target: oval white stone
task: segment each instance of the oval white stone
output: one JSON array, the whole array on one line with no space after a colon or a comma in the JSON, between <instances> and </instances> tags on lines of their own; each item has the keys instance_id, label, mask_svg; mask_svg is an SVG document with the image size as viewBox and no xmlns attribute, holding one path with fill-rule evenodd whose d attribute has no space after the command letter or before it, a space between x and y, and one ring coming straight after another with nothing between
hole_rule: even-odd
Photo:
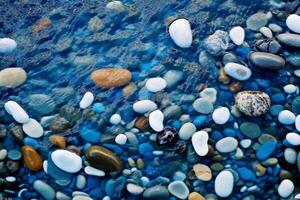
<instances>
[{"instance_id":1,"label":"oval white stone","mask_svg":"<svg viewBox=\"0 0 300 200\"><path fill-rule=\"evenodd\" d=\"M279 185L278 190L279 195L283 198L287 198L288 197L292 194L294 190L294 186L293 182L288 179L284 179Z\"/></svg>"},{"instance_id":2,"label":"oval white stone","mask_svg":"<svg viewBox=\"0 0 300 200\"><path fill-rule=\"evenodd\" d=\"M240 145L244 148L249 148L252 142L251 139L244 139L240 141Z\"/></svg>"},{"instance_id":3,"label":"oval white stone","mask_svg":"<svg viewBox=\"0 0 300 200\"><path fill-rule=\"evenodd\" d=\"M144 188L138 185L130 183L129 182L126 186L127 191L130 193L134 195L138 195L142 193L144 190Z\"/></svg>"},{"instance_id":4,"label":"oval white stone","mask_svg":"<svg viewBox=\"0 0 300 200\"><path fill-rule=\"evenodd\" d=\"M169 32L170 36L177 46L181 47L182 48L188 48L191 46L193 38L191 27L189 21L185 19L177 19L170 24L169 28Z\"/></svg>"},{"instance_id":5,"label":"oval white stone","mask_svg":"<svg viewBox=\"0 0 300 200\"><path fill-rule=\"evenodd\" d=\"M252 73L252 72L249 68L244 66L244 65L239 64L230 62L231 63L227 63L224 68L226 74L238 80L242 81L247 80L251 77Z\"/></svg>"},{"instance_id":6,"label":"oval white stone","mask_svg":"<svg viewBox=\"0 0 300 200\"><path fill-rule=\"evenodd\" d=\"M288 133L286 136L286 140L288 141L288 143L294 146L296 146L300 145L300 135L297 133L296 133L290 132L292 133Z\"/></svg>"},{"instance_id":7,"label":"oval white stone","mask_svg":"<svg viewBox=\"0 0 300 200\"><path fill-rule=\"evenodd\" d=\"M234 44L238 45L242 45L244 41L245 37L245 31L242 27L238 26L237 27L233 27L230 31L229 34L230 38L233 42Z\"/></svg>"},{"instance_id":8,"label":"oval white stone","mask_svg":"<svg viewBox=\"0 0 300 200\"><path fill-rule=\"evenodd\" d=\"M231 137L227 137L223 138L216 143L216 147L217 151L218 151L222 153L228 153L233 151L237 148L238 144L237 140L235 138Z\"/></svg>"},{"instance_id":9,"label":"oval white stone","mask_svg":"<svg viewBox=\"0 0 300 200\"><path fill-rule=\"evenodd\" d=\"M205 88L204 90L200 92L200 97L202 97L206 99L212 103L214 103L216 101L217 97L217 90L214 88Z\"/></svg>"},{"instance_id":10,"label":"oval white stone","mask_svg":"<svg viewBox=\"0 0 300 200\"><path fill-rule=\"evenodd\" d=\"M25 110L17 103L14 101L7 101L4 105L4 107L7 113L11 115L18 123L27 123L29 121L29 117Z\"/></svg>"},{"instance_id":11,"label":"oval white stone","mask_svg":"<svg viewBox=\"0 0 300 200\"><path fill-rule=\"evenodd\" d=\"M284 157L286 161L290 164L295 164L297 159L297 153L294 149L290 148L286 148L284 152Z\"/></svg>"},{"instance_id":12,"label":"oval white stone","mask_svg":"<svg viewBox=\"0 0 300 200\"><path fill-rule=\"evenodd\" d=\"M51 158L53 162L56 166L64 171L71 173L74 173L79 172L82 166L82 161L80 157L75 153L74 153L67 150L58 149L60 150L56 150L51 154Z\"/></svg>"},{"instance_id":13,"label":"oval white stone","mask_svg":"<svg viewBox=\"0 0 300 200\"><path fill-rule=\"evenodd\" d=\"M296 119L295 120L295 126L298 132L299 131L300 133L300 115L297 115Z\"/></svg>"},{"instance_id":14,"label":"oval white stone","mask_svg":"<svg viewBox=\"0 0 300 200\"><path fill-rule=\"evenodd\" d=\"M120 123L121 121L121 116L118 114L113 114L110 118L110 123L116 125Z\"/></svg>"},{"instance_id":15,"label":"oval white stone","mask_svg":"<svg viewBox=\"0 0 300 200\"><path fill-rule=\"evenodd\" d=\"M292 84L289 84L283 87L283 88L286 93L291 94L297 91L297 87L296 86Z\"/></svg>"},{"instance_id":16,"label":"oval white stone","mask_svg":"<svg viewBox=\"0 0 300 200\"><path fill-rule=\"evenodd\" d=\"M296 33L300 33L300 16L299 16L295 14L292 14L287 18L286 23L287 27L292 31Z\"/></svg>"},{"instance_id":17,"label":"oval white stone","mask_svg":"<svg viewBox=\"0 0 300 200\"><path fill-rule=\"evenodd\" d=\"M157 92L163 90L167 85L167 81L160 77L154 77L156 78L151 78L147 80L146 84L146 88L151 92Z\"/></svg>"},{"instance_id":18,"label":"oval white stone","mask_svg":"<svg viewBox=\"0 0 300 200\"><path fill-rule=\"evenodd\" d=\"M288 110L284 110L280 112L278 116L278 121L282 124L286 125L290 125L294 123L295 121L295 117L296 119L295 115L290 111Z\"/></svg>"},{"instance_id":19,"label":"oval white stone","mask_svg":"<svg viewBox=\"0 0 300 200\"><path fill-rule=\"evenodd\" d=\"M122 145L126 144L127 140L127 136L124 134L118 134L115 138L115 142L120 145Z\"/></svg>"},{"instance_id":20,"label":"oval white stone","mask_svg":"<svg viewBox=\"0 0 300 200\"><path fill-rule=\"evenodd\" d=\"M41 138L39 137L43 136L44 132L43 128L40 124L39 122L38 122L34 119L30 118L28 122L23 124L22 127L23 131L29 136L33 138Z\"/></svg>"},{"instance_id":21,"label":"oval white stone","mask_svg":"<svg viewBox=\"0 0 300 200\"><path fill-rule=\"evenodd\" d=\"M96 168L90 166L87 166L84 168L84 172L89 175L102 177L105 176L105 172Z\"/></svg>"},{"instance_id":22,"label":"oval white stone","mask_svg":"<svg viewBox=\"0 0 300 200\"><path fill-rule=\"evenodd\" d=\"M195 151L199 156L203 156L207 155L209 149L207 144L209 137L207 133L208 132L203 131L199 131L195 133L194 133L192 137L192 144Z\"/></svg>"},{"instance_id":23,"label":"oval white stone","mask_svg":"<svg viewBox=\"0 0 300 200\"><path fill-rule=\"evenodd\" d=\"M164 117L163 113L159 110L154 110L156 111L151 112L149 116L149 121L150 127L154 130L158 132L162 131L164 127L163 123L164 119Z\"/></svg>"},{"instance_id":24,"label":"oval white stone","mask_svg":"<svg viewBox=\"0 0 300 200\"><path fill-rule=\"evenodd\" d=\"M0 53L9 53L11 52L16 48L17 44L18 43L14 42L16 41L10 38L0 38Z\"/></svg>"},{"instance_id":25,"label":"oval white stone","mask_svg":"<svg viewBox=\"0 0 300 200\"><path fill-rule=\"evenodd\" d=\"M94 96L93 93L89 92L86 92L81 100L79 104L81 109L84 109L88 107L92 104L94 100Z\"/></svg>"},{"instance_id":26,"label":"oval white stone","mask_svg":"<svg viewBox=\"0 0 300 200\"><path fill-rule=\"evenodd\" d=\"M227 170L220 172L217 176L215 180L215 191L218 196L223 197L228 197L232 192L234 184L234 179L233 174L229 171L225 171Z\"/></svg>"},{"instance_id":27,"label":"oval white stone","mask_svg":"<svg viewBox=\"0 0 300 200\"><path fill-rule=\"evenodd\" d=\"M224 107L220 107L220 108L215 109L212 115L212 118L215 123L220 125L224 124L229 120L230 116L230 112L228 108Z\"/></svg>"},{"instance_id":28,"label":"oval white stone","mask_svg":"<svg viewBox=\"0 0 300 200\"><path fill-rule=\"evenodd\" d=\"M157 107L156 103L150 100L142 100L135 102L133 105L133 109L135 112L143 114L144 113L158 109L157 108Z\"/></svg>"},{"instance_id":29,"label":"oval white stone","mask_svg":"<svg viewBox=\"0 0 300 200\"><path fill-rule=\"evenodd\" d=\"M183 140L189 140L192 136L197 130L196 126L192 123L190 122L186 122L188 123L183 124L179 131L179 138Z\"/></svg>"}]
</instances>

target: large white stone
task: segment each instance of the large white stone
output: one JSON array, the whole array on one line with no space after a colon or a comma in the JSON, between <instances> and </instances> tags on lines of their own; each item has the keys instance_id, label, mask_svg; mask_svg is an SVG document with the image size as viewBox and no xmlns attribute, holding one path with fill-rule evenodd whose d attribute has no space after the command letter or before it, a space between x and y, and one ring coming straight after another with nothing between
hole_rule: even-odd
<instances>
[{"instance_id":1,"label":"large white stone","mask_svg":"<svg viewBox=\"0 0 300 200\"><path fill-rule=\"evenodd\" d=\"M29 117L25 110L16 102L14 101L7 101L4 105L4 107L7 113L11 115L18 123L27 123L29 121Z\"/></svg>"},{"instance_id":2,"label":"large white stone","mask_svg":"<svg viewBox=\"0 0 300 200\"><path fill-rule=\"evenodd\" d=\"M116 125L120 123L121 121L122 120L120 115L118 114L113 114L110 118L110 123Z\"/></svg>"},{"instance_id":3,"label":"large white stone","mask_svg":"<svg viewBox=\"0 0 300 200\"><path fill-rule=\"evenodd\" d=\"M188 123L183 124L179 131L179 138L183 140L189 140L192 136L197 130L196 126L192 123L190 122L186 122Z\"/></svg>"},{"instance_id":4,"label":"large white stone","mask_svg":"<svg viewBox=\"0 0 300 200\"><path fill-rule=\"evenodd\" d=\"M237 148L238 144L238 142L235 138L231 137L226 137L224 138L223 138L216 143L216 148L218 152L224 153L228 153L233 151Z\"/></svg>"},{"instance_id":5,"label":"large white stone","mask_svg":"<svg viewBox=\"0 0 300 200\"><path fill-rule=\"evenodd\" d=\"M280 112L278 116L278 121L282 124L286 125L290 125L294 123L295 121L295 117L296 119L295 115L290 111L288 110L284 110Z\"/></svg>"},{"instance_id":6,"label":"large white stone","mask_svg":"<svg viewBox=\"0 0 300 200\"><path fill-rule=\"evenodd\" d=\"M170 24L169 28L169 32L170 36L177 46L181 47L182 48L189 48L192 44L193 37L191 27L189 21L185 19L177 19Z\"/></svg>"},{"instance_id":7,"label":"large white stone","mask_svg":"<svg viewBox=\"0 0 300 200\"><path fill-rule=\"evenodd\" d=\"M199 131L195 133L194 133L192 137L192 144L195 151L199 156L203 156L207 155L209 149L208 146L208 141L209 137L207 132L203 131Z\"/></svg>"},{"instance_id":8,"label":"large white stone","mask_svg":"<svg viewBox=\"0 0 300 200\"><path fill-rule=\"evenodd\" d=\"M242 45L244 41L245 37L245 31L242 27L238 26L237 27L233 27L230 31L229 34L230 38L233 42L234 44L238 45Z\"/></svg>"},{"instance_id":9,"label":"large white stone","mask_svg":"<svg viewBox=\"0 0 300 200\"><path fill-rule=\"evenodd\" d=\"M102 177L105 176L105 172L99 169L93 168L95 167L87 166L84 168L84 172L89 175Z\"/></svg>"},{"instance_id":10,"label":"large white stone","mask_svg":"<svg viewBox=\"0 0 300 200\"><path fill-rule=\"evenodd\" d=\"M287 198L288 197L292 194L294 190L294 186L293 182L288 179L284 179L279 185L278 190L279 195L283 198Z\"/></svg>"},{"instance_id":11,"label":"large white stone","mask_svg":"<svg viewBox=\"0 0 300 200\"><path fill-rule=\"evenodd\" d=\"M229 171L223 170L225 171L220 172L217 176L215 180L215 190L216 194L220 197L227 197L232 193L234 184L234 179L233 174Z\"/></svg>"},{"instance_id":12,"label":"large white stone","mask_svg":"<svg viewBox=\"0 0 300 200\"><path fill-rule=\"evenodd\" d=\"M297 91L297 87L295 85L291 84L288 84L283 87L283 88L286 93L291 94L296 92Z\"/></svg>"},{"instance_id":13,"label":"large white stone","mask_svg":"<svg viewBox=\"0 0 300 200\"><path fill-rule=\"evenodd\" d=\"M164 126L163 121L164 121L164 117L163 113L159 110L154 110L156 111L151 112L149 116L149 123L151 128L157 132L159 132L163 130Z\"/></svg>"},{"instance_id":14,"label":"large white stone","mask_svg":"<svg viewBox=\"0 0 300 200\"><path fill-rule=\"evenodd\" d=\"M33 138L39 138L43 136L44 135L44 131L42 126L41 126L39 122L38 122L34 119L30 118L28 122L24 123L22 126L23 131L29 136Z\"/></svg>"},{"instance_id":15,"label":"large white stone","mask_svg":"<svg viewBox=\"0 0 300 200\"><path fill-rule=\"evenodd\" d=\"M291 164L295 164L297 159L297 152L292 148L286 148L284 152L284 157L287 162Z\"/></svg>"},{"instance_id":16,"label":"large white stone","mask_svg":"<svg viewBox=\"0 0 300 200\"><path fill-rule=\"evenodd\" d=\"M15 42L16 41L10 38L0 38L0 53L9 53L13 51L17 46L17 43Z\"/></svg>"},{"instance_id":17,"label":"large white stone","mask_svg":"<svg viewBox=\"0 0 300 200\"><path fill-rule=\"evenodd\" d=\"M14 88L19 86L23 84L26 80L27 78L27 74L25 70L21 68L15 67L13 68L7 68L0 71L0 87Z\"/></svg>"},{"instance_id":18,"label":"large white stone","mask_svg":"<svg viewBox=\"0 0 300 200\"><path fill-rule=\"evenodd\" d=\"M294 146L296 146L300 145L300 135L297 133L291 132L286 135L286 139L288 142L290 144Z\"/></svg>"},{"instance_id":19,"label":"large white stone","mask_svg":"<svg viewBox=\"0 0 300 200\"><path fill-rule=\"evenodd\" d=\"M133 105L133 110L138 113L142 113L141 114L156 110L157 108L157 107L156 103L150 100L142 100L135 102Z\"/></svg>"},{"instance_id":20,"label":"large white stone","mask_svg":"<svg viewBox=\"0 0 300 200\"><path fill-rule=\"evenodd\" d=\"M84 109L88 107L92 104L94 100L94 96L93 93L89 92L86 92L81 100L79 104L80 106L80 108Z\"/></svg>"},{"instance_id":21,"label":"large white stone","mask_svg":"<svg viewBox=\"0 0 300 200\"><path fill-rule=\"evenodd\" d=\"M149 90L151 92L158 92L162 90L167 86L167 81L160 77L154 77L156 78L151 78L147 80L146 85L147 90Z\"/></svg>"},{"instance_id":22,"label":"large white stone","mask_svg":"<svg viewBox=\"0 0 300 200\"><path fill-rule=\"evenodd\" d=\"M77 155L77 154L67 150L58 149L60 150L56 150L51 154L51 158L54 164L59 168L64 171L71 173L75 173L79 171L82 167L82 162L81 157Z\"/></svg>"},{"instance_id":23,"label":"large white stone","mask_svg":"<svg viewBox=\"0 0 300 200\"><path fill-rule=\"evenodd\" d=\"M222 107L215 109L212 115L212 118L215 123L220 125L224 124L229 120L230 116L230 112L228 108L226 107Z\"/></svg>"},{"instance_id":24,"label":"large white stone","mask_svg":"<svg viewBox=\"0 0 300 200\"><path fill-rule=\"evenodd\" d=\"M252 73L252 71L247 67L246 67L243 65L231 62L229 63L227 63L224 68L226 74L238 80L242 81L247 80L251 77Z\"/></svg>"},{"instance_id":25,"label":"large white stone","mask_svg":"<svg viewBox=\"0 0 300 200\"><path fill-rule=\"evenodd\" d=\"M115 138L115 142L120 145L122 145L126 144L127 140L127 136L124 134L118 134Z\"/></svg>"},{"instance_id":26,"label":"large white stone","mask_svg":"<svg viewBox=\"0 0 300 200\"><path fill-rule=\"evenodd\" d=\"M292 14L287 18L286 23L287 27L292 31L296 33L300 33L300 16L299 16L295 14Z\"/></svg>"}]
</instances>

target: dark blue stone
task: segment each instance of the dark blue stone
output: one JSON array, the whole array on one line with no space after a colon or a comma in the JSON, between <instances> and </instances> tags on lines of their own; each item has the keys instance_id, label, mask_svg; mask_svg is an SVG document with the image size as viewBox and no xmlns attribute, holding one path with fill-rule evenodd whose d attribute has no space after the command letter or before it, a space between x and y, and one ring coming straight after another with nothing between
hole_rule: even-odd
<instances>
[{"instance_id":1,"label":"dark blue stone","mask_svg":"<svg viewBox=\"0 0 300 200\"><path fill-rule=\"evenodd\" d=\"M266 142L260 146L256 153L256 157L260 160L265 160L270 157L275 150L277 145L277 143L273 141L268 141Z\"/></svg>"}]
</instances>

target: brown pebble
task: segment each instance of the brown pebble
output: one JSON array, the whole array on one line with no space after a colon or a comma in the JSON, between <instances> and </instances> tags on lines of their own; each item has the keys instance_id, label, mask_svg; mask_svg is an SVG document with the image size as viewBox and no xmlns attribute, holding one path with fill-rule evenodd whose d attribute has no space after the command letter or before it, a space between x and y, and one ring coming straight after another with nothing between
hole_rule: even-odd
<instances>
[{"instance_id":1,"label":"brown pebble","mask_svg":"<svg viewBox=\"0 0 300 200\"><path fill-rule=\"evenodd\" d=\"M234 93L235 93L241 90L242 89L242 85L241 82L233 82L235 83L231 83L229 87L229 90Z\"/></svg>"},{"instance_id":2,"label":"brown pebble","mask_svg":"<svg viewBox=\"0 0 300 200\"><path fill-rule=\"evenodd\" d=\"M207 166L203 164L195 164L193 167L193 169L195 173L195 174L199 180L206 181L210 181L212 177L212 173L210 168Z\"/></svg>"},{"instance_id":3,"label":"brown pebble","mask_svg":"<svg viewBox=\"0 0 300 200\"><path fill-rule=\"evenodd\" d=\"M201 83L197 86L197 90L200 91L204 90L207 86L205 83Z\"/></svg>"},{"instance_id":4,"label":"brown pebble","mask_svg":"<svg viewBox=\"0 0 300 200\"><path fill-rule=\"evenodd\" d=\"M193 192L189 194L188 199L189 200L205 200L205 198L200 194L196 192Z\"/></svg>"},{"instance_id":5,"label":"brown pebble","mask_svg":"<svg viewBox=\"0 0 300 200\"><path fill-rule=\"evenodd\" d=\"M136 89L136 85L133 83L132 83L128 84L128 85L124 87L122 91L124 96L128 97L132 95Z\"/></svg>"},{"instance_id":6,"label":"brown pebble","mask_svg":"<svg viewBox=\"0 0 300 200\"><path fill-rule=\"evenodd\" d=\"M258 176L263 176L266 172L266 168L259 163L255 165L255 169L257 177Z\"/></svg>"},{"instance_id":7,"label":"brown pebble","mask_svg":"<svg viewBox=\"0 0 300 200\"><path fill-rule=\"evenodd\" d=\"M135 127L139 129L139 130L144 132L148 130L150 126L149 124L149 120L145 117L142 117L138 118L135 122Z\"/></svg>"},{"instance_id":8,"label":"brown pebble","mask_svg":"<svg viewBox=\"0 0 300 200\"><path fill-rule=\"evenodd\" d=\"M69 147L68 145L66 149L71 151L75 153L80 156L81 154L81 148L73 145L70 145Z\"/></svg>"},{"instance_id":9,"label":"brown pebble","mask_svg":"<svg viewBox=\"0 0 300 200\"><path fill-rule=\"evenodd\" d=\"M48 18L44 18L40 20L32 27L32 32L38 32L47 27L48 25L49 27L52 23L50 19Z\"/></svg>"},{"instance_id":10,"label":"brown pebble","mask_svg":"<svg viewBox=\"0 0 300 200\"><path fill-rule=\"evenodd\" d=\"M230 79L225 72L224 68L222 66L219 71L219 76L218 80L222 83L224 84L228 84L230 81Z\"/></svg>"},{"instance_id":11,"label":"brown pebble","mask_svg":"<svg viewBox=\"0 0 300 200\"><path fill-rule=\"evenodd\" d=\"M49 141L53 144L61 148L65 148L66 146L66 141L65 137L58 135L54 135L56 134L52 135L49 137Z\"/></svg>"},{"instance_id":12,"label":"brown pebble","mask_svg":"<svg viewBox=\"0 0 300 200\"><path fill-rule=\"evenodd\" d=\"M41 169L42 167L42 160L39 154L33 147L29 146L23 146L21 149L21 151L23 159L24 164L29 170L33 171L37 171Z\"/></svg>"},{"instance_id":13,"label":"brown pebble","mask_svg":"<svg viewBox=\"0 0 300 200\"><path fill-rule=\"evenodd\" d=\"M70 122L65 119L66 118L60 117L59 116L55 118L50 125L49 129L54 133L62 133L64 132L71 127L71 126Z\"/></svg>"},{"instance_id":14,"label":"brown pebble","mask_svg":"<svg viewBox=\"0 0 300 200\"><path fill-rule=\"evenodd\" d=\"M110 88L117 87L125 85L129 83L132 77L131 72L126 69L114 68L106 68L104 69L99 69L92 72L91 77L92 80L96 86L103 88Z\"/></svg>"}]
</instances>

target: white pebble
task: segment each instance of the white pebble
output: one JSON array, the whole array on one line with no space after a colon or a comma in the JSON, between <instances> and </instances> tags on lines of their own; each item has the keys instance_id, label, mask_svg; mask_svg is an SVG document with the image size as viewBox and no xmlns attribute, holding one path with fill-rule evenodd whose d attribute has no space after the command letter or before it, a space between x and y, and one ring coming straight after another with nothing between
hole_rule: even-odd
<instances>
[{"instance_id":1,"label":"white pebble","mask_svg":"<svg viewBox=\"0 0 300 200\"><path fill-rule=\"evenodd\" d=\"M156 110L157 108L157 107L156 103L150 100L142 100L135 102L133 105L133 110L138 113L142 113L141 114Z\"/></svg>"},{"instance_id":2,"label":"white pebble","mask_svg":"<svg viewBox=\"0 0 300 200\"><path fill-rule=\"evenodd\" d=\"M216 148L218 152L224 153L228 153L233 151L237 148L238 144L237 140L235 138L231 137L226 137L224 138L223 138L216 143Z\"/></svg>"},{"instance_id":3,"label":"white pebble","mask_svg":"<svg viewBox=\"0 0 300 200\"><path fill-rule=\"evenodd\" d=\"M226 74L238 80L242 81L247 80L251 77L252 73L252 71L247 67L246 67L243 65L231 62L230 62L226 64L224 68Z\"/></svg>"},{"instance_id":4,"label":"white pebble","mask_svg":"<svg viewBox=\"0 0 300 200\"><path fill-rule=\"evenodd\" d=\"M11 182L11 183L16 181L16 178L12 176L9 176L5 178L7 180L5 181Z\"/></svg>"},{"instance_id":5,"label":"white pebble","mask_svg":"<svg viewBox=\"0 0 300 200\"><path fill-rule=\"evenodd\" d=\"M105 172L103 171L90 166L86 166L84 169L84 172L89 175L102 177L105 176Z\"/></svg>"},{"instance_id":6,"label":"white pebble","mask_svg":"<svg viewBox=\"0 0 300 200\"><path fill-rule=\"evenodd\" d=\"M181 47L182 48L189 48L192 44L193 37L191 27L189 21L185 19L177 19L170 24L169 28L169 32L170 36L177 46Z\"/></svg>"},{"instance_id":7,"label":"white pebble","mask_svg":"<svg viewBox=\"0 0 300 200\"><path fill-rule=\"evenodd\" d=\"M280 112L278 116L278 121L282 124L286 125L290 125L294 123L295 121L295 117L296 119L295 115L290 111L288 110L284 110Z\"/></svg>"},{"instance_id":8,"label":"white pebble","mask_svg":"<svg viewBox=\"0 0 300 200\"><path fill-rule=\"evenodd\" d=\"M13 51L17 46L17 42L16 44L15 40L8 38L0 38L0 53L9 53Z\"/></svg>"},{"instance_id":9,"label":"white pebble","mask_svg":"<svg viewBox=\"0 0 300 200\"><path fill-rule=\"evenodd\" d=\"M195 133L194 133L192 137L192 144L195 151L199 156L203 156L207 155L209 149L208 146L208 141L209 137L207 133L208 132L203 131L199 131Z\"/></svg>"},{"instance_id":10,"label":"white pebble","mask_svg":"<svg viewBox=\"0 0 300 200\"><path fill-rule=\"evenodd\" d=\"M238 26L237 27L233 27L230 31L229 34L230 38L234 44L238 45L242 45L244 41L245 37L245 31L242 27Z\"/></svg>"},{"instance_id":11,"label":"white pebble","mask_svg":"<svg viewBox=\"0 0 300 200\"><path fill-rule=\"evenodd\" d=\"M205 88L204 90L200 92L200 97L204 98L212 103L216 103L215 102L217 98L217 90L214 88Z\"/></svg>"},{"instance_id":12,"label":"white pebble","mask_svg":"<svg viewBox=\"0 0 300 200\"><path fill-rule=\"evenodd\" d=\"M234 184L234 179L233 174L229 171L225 171L227 170L220 172L217 176L215 180L215 190L216 194L220 197L227 197L232 193Z\"/></svg>"},{"instance_id":13,"label":"white pebble","mask_svg":"<svg viewBox=\"0 0 300 200\"><path fill-rule=\"evenodd\" d=\"M224 124L229 120L230 116L230 112L228 108L224 107L220 107L220 108L215 109L212 115L212 118L215 123L220 125Z\"/></svg>"},{"instance_id":14,"label":"white pebble","mask_svg":"<svg viewBox=\"0 0 300 200\"><path fill-rule=\"evenodd\" d=\"M29 136L33 138L39 138L44 135L44 131L42 127L39 122L38 123L35 119L31 119L31 117L28 122L23 124L22 127L23 131Z\"/></svg>"},{"instance_id":15,"label":"white pebble","mask_svg":"<svg viewBox=\"0 0 300 200\"><path fill-rule=\"evenodd\" d=\"M116 125L120 123L121 121L121 116L118 114L113 114L110 118L110 123Z\"/></svg>"},{"instance_id":16,"label":"white pebble","mask_svg":"<svg viewBox=\"0 0 300 200\"><path fill-rule=\"evenodd\" d=\"M272 38L273 36L273 34L271 30L269 29L271 28L266 27L262 27L261 26L260 31L264 36L268 38Z\"/></svg>"},{"instance_id":17,"label":"white pebble","mask_svg":"<svg viewBox=\"0 0 300 200\"><path fill-rule=\"evenodd\" d=\"M300 115L297 115L295 121L295 126L298 132L299 131L300 133Z\"/></svg>"},{"instance_id":18,"label":"white pebble","mask_svg":"<svg viewBox=\"0 0 300 200\"><path fill-rule=\"evenodd\" d=\"M126 186L127 191L132 194L136 196L141 194L144 190L144 188L138 185L130 183L129 182Z\"/></svg>"},{"instance_id":19,"label":"white pebble","mask_svg":"<svg viewBox=\"0 0 300 200\"><path fill-rule=\"evenodd\" d=\"M290 132L292 133L288 133L286 136L286 140L288 141L288 143L294 146L296 146L300 145L300 135L297 133L296 133Z\"/></svg>"},{"instance_id":20,"label":"white pebble","mask_svg":"<svg viewBox=\"0 0 300 200\"><path fill-rule=\"evenodd\" d=\"M53 162L56 166L64 171L71 173L76 173L80 170L82 166L82 162L81 157L77 155L77 154L67 150L59 149L60 150L56 150L51 154L51 158Z\"/></svg>"},{"instance_id":21,"label":"white pebble","mask_svg":"<svg viewBox=\"0 0 300 200\"><path fill-rule=\"evenodd\" d=\"M118 134L115 138L115 142L120 145L122 145L126 144L127 140L127 136L124 134Z\"/></svg>"},{"instance_id":22,"label":"white pebble","mask_svg":"<svg viewBox=\"0 0 300 200\"><path fill-rule=\"evenodd\" d=\"M85 109L89 107L91 104L92 106L93 100L94 102L94 97L93 93L89 92L86 92L80 102L80 104L79 104L81 109Z\"/></svg>"},{"instance_id":23,"label":"white pebble","mask_svg":"<svg viewBox=\"0 0 300 200\"><path fill-rule=\"evenodd\" d=\"M43 162L43 169L46 174L48 174L48 162L49 161L45 160Z\"/></svg>"},{"instance_id":24,"label":"white pebble","mask_svg":"<svg viewBox=\"0 0 300 200\"><path fill-rule=\"evenodd\" d=\"M292 14L287 18L286 23L287 27L292 31L296 33L300 33L300 16L299 16L295 14Z\"/></svg>"},{"instance_id":25,"label":"white pebble","mask_svg":"<svg viewBox=\"0 0 300 200\"><path fill-rule=\"evenodd\" d=\"M283 87L283 88L286 93L291 94L296 92L297 91L297 87L296 86L292 84L289 84Z\"/></svg>"},{"instance_id":26,"label":"white pebble","mask_svg":"<svg viewBox=\"0 0 300 200\"><path fill-rule=\"evenodd\" d=\"M164 117L163 113L159 110L154 110L156 111L151 112L149 116L149 122L150 126L154 131L159 132L163 130L164 129L163 120L164 122Z\"/></svg>"},{"instance_id":27,"label":"white pebble","mask_svg":"<svg viewBox=\"0 0 300 200\"><path fill-rule=\"evenodd\" d=\"M189 140L192 136L197 130L196 126L192 123L190 122L186 122L188 123L183 124L179 131L179 138L183 140Z\"/></svg>"},{"instance_id":28,"label":"white pebble","mask_svg":"<svg viewBox=\"0 0 300 200\"><path fill-rule=\"evenodd\" d=\"M294 190L294 186L293 182L288 179L284 179L286 180L283 180L280 184L278 188L278 192L279 194L282 198L286 198L290 196L293 192Z\"/></svg>"},{"instance_id":29,"label":"white pebble","mask_svg":"<svg viewBox=\"0 0 300 200\"><path fill-rule=\"evenodd\" d=\"M294 149L290 148L286 148L284 152L284 157L287 162L291 164L295 164L297 159L297 153Z\"/></svg>"},{"instance_id":30,"label":"white pebble","mask_svg":"<svg viewBox=\"0 0 300 200\"><path fill-rule=\"evenodd\" d=\"M4 107L7 113L11 115L18 123L27 123L29 121L29 117L25 110L17 103L14 101L7 101L4 105Z\"/></svg>"},{"instance_id":31,"label":"white pebble","mask_svg":"<svg viewBox=\"0 0 300 200\"><path fill-rule=\"evenodd\" d=\"M149 90L151 92L158 92L162 90L167 86L167 81L160 77L154 77L156 78L151 78L147 80L146 85L147 90Z\"/></svg>"},{"instance_id":32,"label":"white pebble","mask_svg":"<svg viewBox=\"0 0 300 200\"><path fill-rule=\"evenodd\" d=\"M249 148L252 142L251 139L244 139L240 141L240 145L244 148L247 149L245 148Z\"/></svg>"}]
</instances>

